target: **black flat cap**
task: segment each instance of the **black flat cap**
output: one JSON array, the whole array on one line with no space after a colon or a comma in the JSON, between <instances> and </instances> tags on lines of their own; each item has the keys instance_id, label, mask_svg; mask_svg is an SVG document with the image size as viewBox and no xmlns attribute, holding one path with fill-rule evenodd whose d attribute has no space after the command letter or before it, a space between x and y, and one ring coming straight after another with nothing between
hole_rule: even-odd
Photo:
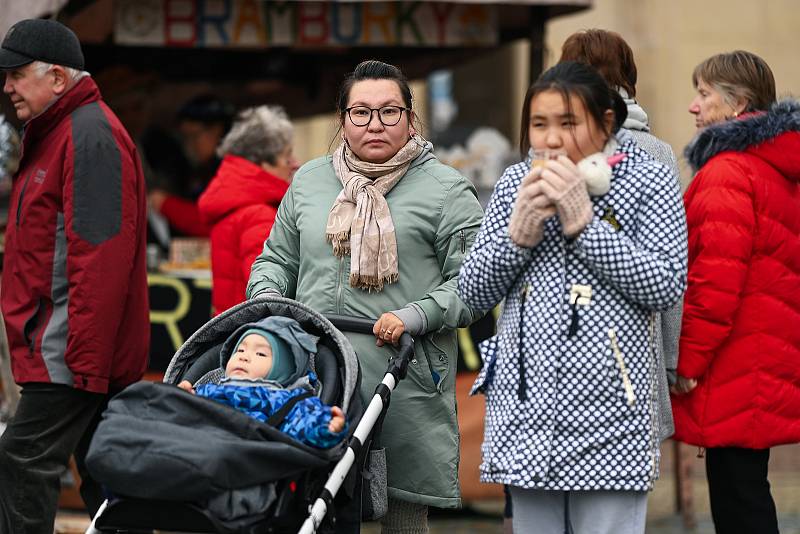
<instances>
[{"instance_id":1,"label":"black flat cap","mask_svg":"<svg viewBox=\"0 0 800 534\"><path fill-rule=\"evenodd\" d=\"M84 69L84 58L78 38L72 30L57 21L41 19L28 19L17 22L9 29L0 47L0 69L13 69L27 64L37 60L82 70Z\"/></svg>"}]
</instances>

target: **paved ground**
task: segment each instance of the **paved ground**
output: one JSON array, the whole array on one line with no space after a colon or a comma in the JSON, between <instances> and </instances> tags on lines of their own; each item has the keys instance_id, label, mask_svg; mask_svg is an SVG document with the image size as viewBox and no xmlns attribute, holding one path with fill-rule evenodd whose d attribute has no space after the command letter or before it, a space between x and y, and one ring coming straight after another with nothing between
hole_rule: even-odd
<instances>
[{"instance_id":1,"label":"paved ground","mask_svg":"<svg viewBox=\"0 0 800 534\"><path fill-rule=\"evenodd\" d=\"M681 534L689 532L695 534L714 534L713 525L710 520L703 462L700 458L693 461L693 487L697 526L691 530L684 528L681 519L675 512L675 501L674 479L672 475L672 446L664 447L664 460L662 464L662 475L649 499L647 534ZM774 448L771 456L770 469L773 493L780 516L779 521L781 534L800 534L800 445ZM434 514L430 521L430 534L485 534L502 532L501 502L470 503L467 508L456 513ZM83 515L65 511L59 516L56 531L61 534L75 534L84 532L88 522ZM380 530L377 524L366 524L362 530L363 534L378 534Z\"/></svg>"}]
</instances>

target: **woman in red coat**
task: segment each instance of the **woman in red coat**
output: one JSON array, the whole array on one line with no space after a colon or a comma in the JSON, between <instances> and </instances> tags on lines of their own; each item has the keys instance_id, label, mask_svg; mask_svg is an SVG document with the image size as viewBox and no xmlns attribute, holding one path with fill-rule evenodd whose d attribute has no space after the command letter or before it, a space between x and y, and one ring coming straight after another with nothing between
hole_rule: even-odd
<instances>
[{"instance_id":1,"label":"woman in red coat","mask_svg":"<svg viewBox=\"0 0 800 534\"><path fill-rule=\"evenodd\" d=\"M689 110L695 116L699 132L685 152L690 164L698 171L685 196L689 237L689 271L681 334L677 384L672 392L677 440L707 448L706 465L713 518L717 533L778 533L777 517L767 478L769 447L800 441L800 103L788 100L775 103L775 83L770 69L762 59L750 53L739 51L710 57L696 68L692 78L698 93Z\"/></svg>"},{"instance_id":2,"label":"woman in red coat","mask_svg":"<svg viewBox=\"0 0 800 534\"><path fill-rule=\"evenodd\" d=\"M292 140L293 128L284 110L280 107L260 106L243 111L222 142L218 150L219 155L224 158L215 176L199 199L198 204L201 215L211 227L212 304L217 314L245 300L245 291L252 263L261 252L274 222L278 207L299 165L293 154Z\"/></svg>"}]
</instances>

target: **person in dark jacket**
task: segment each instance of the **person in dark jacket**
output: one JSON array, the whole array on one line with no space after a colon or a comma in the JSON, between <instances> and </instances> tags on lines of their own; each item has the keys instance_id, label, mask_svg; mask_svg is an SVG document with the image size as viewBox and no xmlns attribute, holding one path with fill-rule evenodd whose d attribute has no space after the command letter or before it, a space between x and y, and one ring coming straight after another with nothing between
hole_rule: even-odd
<instances>
[{"instance_id":1,"label":"person in dark jacket","mask_svg":"<svg viewBox=\"0 0 800 534\"><path fill-rule=\"evenodd\" d=\"M225 375L219 384L205 383L194 388L186 379L179 383L178 387L240 410L264 423L290 401L296 403L288 412L278 428L294 439L319 448L331 448L345 437L345 418L342 408L325 406L312 392L317 379L313 372L308 372L310 353L316 351L315 342L293 318L275 316L242 326L232 333L220 351L220 363ZM291 400L300 397L299 401Z\"/></svg>"},{"instance_id":2,"label":"person in dark jacket","mask_svg":"<svg viewBox=\"0 0 800 534\"><path fill-rule=\"evenodd\" d=\"M681 332L677 383L674 388L673 405L677 440L706 448L706 466L712 515L717 533L778 533L777 516L767 477L770 447L800 441L800 267L800 102L789 100L776 103L775 80L764 59L743 50L713 56L697 66L692 77L697 94L689 109L700 131L685 151L687 159L697 173L685 194L689 240L688 281Z\"/></svg>"},{"instance_id":3,"label":"person in dark jacket","mask_svg":"<svg viewBox=\"0 0 800 534\"><path fill-rule=\"evenodd\" d=\"M223 160L215 176L199 199L198 204L200 214L211 228L212 304L217 314L245 300L245 292L252 264L261 251L274 223L278 207L299 165L293 154L293 127L282 107L260 106L242 111L217 151Z\"/></svg>"},{"instance_id":4,"label":"person in dark jacket","mask_svg":"<svg viewBox=\"0 0 800 534\"><path fill-rule=\"evenodd\" d=\"M216 151L219 144L230 128L234 115L234 109L231 104L213 95L204 94L194 97L183 105L177 114L178 126L185 147L186 155L193 165L189 177L174 177L183 182L173 192L158 188L151 189L147 195L150 208L165 218L173 232L181 235L197 237L209 237L210 228L201 216L197 204L197 200L204 190L220 164Z\"/></svg>"},{"instance_id":5,"label":"person in dark jacket","mask_svg":"<svg viewBox=\"0 0 800 534\"><path fill-rule=\"evenodd\" d=\"M94 81L84 69L84 59L79 40L71 30L54 20L22 20L9 29L0 48L0 69L5 71L4 92L9 96L19 120L24 121L23 154L12 187L9 224L6 229L1 304L7 332L14 376L23 389L17 410L0 441L0 532L52 533L62 472L74 452L82 479L81 494L91 514L102 502L99 489L83 466L83 458L103 408L111 394L140 379L146 367L149 342L148 296L145 260L146 212L144 179L135 146L115 114L106 106Z\"/></svg>"}]
</instances>

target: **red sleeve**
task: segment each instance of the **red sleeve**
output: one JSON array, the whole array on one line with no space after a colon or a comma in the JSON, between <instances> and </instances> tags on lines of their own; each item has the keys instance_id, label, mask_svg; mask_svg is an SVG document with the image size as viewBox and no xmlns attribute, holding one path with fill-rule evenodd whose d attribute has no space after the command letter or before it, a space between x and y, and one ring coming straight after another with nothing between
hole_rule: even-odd
<instances>
[{"instance_id":1,"label":"red sleeve","mask_svg":"<svg viewBox=\"0 0 800 534\"><path fill-rule=\"evenodd\" d=\"M690 378L698 378L704 374L716 352L731 334L733 319L739 307L753 248L755 225L755 212L753 202L752 180L745 164L731 155L716 158L701 169L685 194L689 240L688 286L685 298L679 352L678 374Z\"/></svg>"},{"instance_id":2,"label":"red sleeve","mask_svg":"<svg viewBox=\"0 0 800 534\"><path fill-rule=\"evenodd\" d=\"M68 330L65 360L76 375L82 375L86 382L81 386L90 391L105 392L116 347L115 343L120 329L125 327L122 316L133 269L138 249L143 246L139 231L142 226L140 205L144 202L140 188L142 181L136 153L117 140L100 106L84 106L73 114L72 144L65 160L62 182L64 217L66 265L66 278L68 286Z\"/></svg>"},{"instance_id":3,"label":"red sleeve","mask_svg":"<svg viewBox=\"0 0 800 534\"><path fill-rule=\"evenodd\" d=\"M241 232L239 256L242 262L241 266L241 270L244 280L249 280L252 266L255 260L263 251L264 243L268 237L274 223L277 211L270 206L261 206L251 210L246 225L244 225Z\"/></svg>"},{"instance_id":4,"label":"red sleeve","mask_svg":"<svg viewBox=\"0 0 800 534\"><path fill-rule=\"evenodd\" d=\"M178 197L170 194L164 201L160 210L162 214L174 228L187 235L197 237L208 237L210 233L210 228L203 219L201 215L196 202Z\"/></svg>"}]
</instances>

